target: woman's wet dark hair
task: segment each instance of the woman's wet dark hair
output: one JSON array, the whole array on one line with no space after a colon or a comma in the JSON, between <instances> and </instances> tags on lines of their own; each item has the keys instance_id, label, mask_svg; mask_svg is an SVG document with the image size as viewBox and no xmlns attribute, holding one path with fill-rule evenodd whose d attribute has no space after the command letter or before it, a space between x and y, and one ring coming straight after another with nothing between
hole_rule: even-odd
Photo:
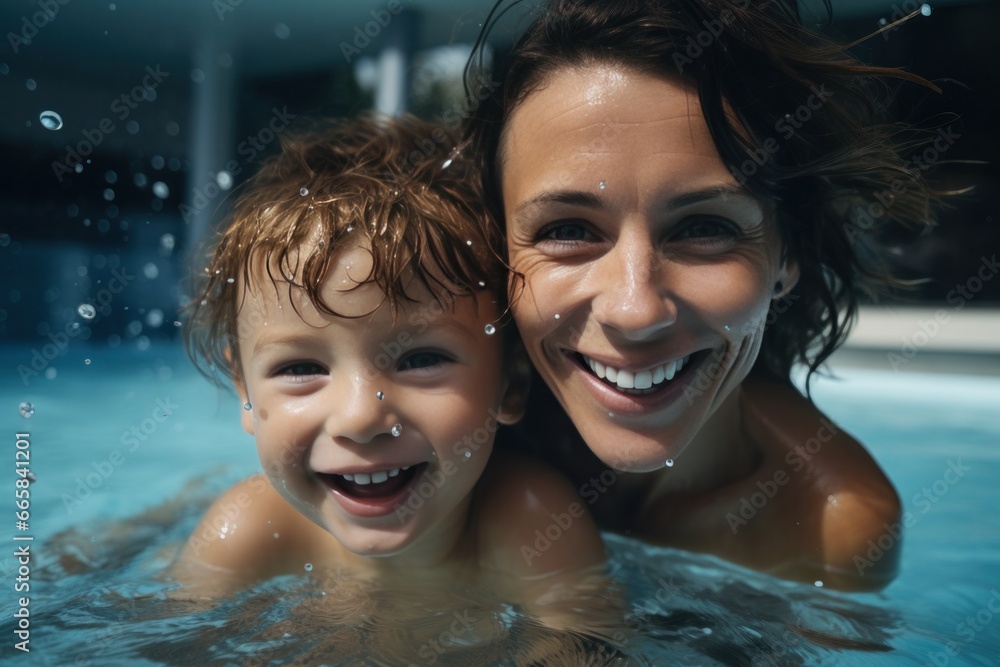
<instances>
[{"instance_id":1,"label":"woman's wet dark hair","mask_svg":"<svg viewBox=\"0 0 1000 667\"><path fill-rule=\"evenodd\" d=\"M810 378L846 338L864 294L874 299L904 284L889 273L886 248L879 240L886 225L900 224L929 227L938 197L906 157L928 139L928 132L884 121L886 80L905 80L937 89L923 78L901 70L864 65L849 54L847 48L801 27L796 11L783 1L709 0L549 0L497 69L500 81L492 97L479 106L466 125L465 144L479 161L489 213L504 226L501 186L505 124L519 104L558 70L596 64L623 65L648 74L679 78L695 87L716 148L738 182L763 202L772 202L785 256L797 259L801 275L794 289L773 303L754 372L788 379L795 364L805 363ZM466 90L477 90L488 73L483 66L486 41L503 15L521 4L521 0L499 0L487 20L466 71Z\"/></svg>"}]
</instances>

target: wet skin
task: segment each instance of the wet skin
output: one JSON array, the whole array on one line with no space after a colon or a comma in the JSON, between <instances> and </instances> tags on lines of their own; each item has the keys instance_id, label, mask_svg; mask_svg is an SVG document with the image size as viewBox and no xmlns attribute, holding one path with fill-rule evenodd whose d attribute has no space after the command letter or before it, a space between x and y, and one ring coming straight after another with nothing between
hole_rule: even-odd
<instances>
[{"instance_id":1,"label":"wet skin","mask_svg":"<svg viewBox=\"0 0 1000 667\"><path fill-rule=\"evenodd\" d=\"M898 548L857 576L854 558L900 514L896 494L868 453L839 429L810 460L794 466L788 457L822 428L821 414L784 382L749 381L771 304L793 288L799 274L794 258L784 260L771 205L757 200L738 185L715 149L694 91L682 83L611 64L556 70L516 108L508 122L501 146L502 189L511 265L518 274L511 285L514 314L532 362L579 435L563 437L559 465L575 472L578 482L604 465L626 473L602 498L598 514L609 528L635 531L656 542L714 553L758 568L808 580L825 579L843 586L878 587L894 574ZM726 517L741 509L741 501L781 469L789 480L743 525ZM598 459L585 455L584 443Z\"/></svg>"}]
</instances>

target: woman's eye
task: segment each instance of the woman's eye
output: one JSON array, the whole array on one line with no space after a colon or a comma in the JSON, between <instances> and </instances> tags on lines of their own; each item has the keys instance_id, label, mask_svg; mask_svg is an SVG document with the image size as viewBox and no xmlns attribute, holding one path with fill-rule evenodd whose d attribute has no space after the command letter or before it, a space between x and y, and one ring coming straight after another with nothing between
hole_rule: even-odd
<instances>
[{"instance_id":1,"label":"woman's eye","mask_svg":"<svg viewBox=\"0 0 1000 667\"><path fill-rule=\"evenodd\" d=\"M547 226L539 235L540 240L551 240L565 242L583 241L589 238L590 234L584 224L575 222L561 222Z\"/></svg>"},{"instance_id":2,"label":"woman's eye","mask_svg":"<svg viewBox=\"0 0 1000 667\"><path fill-rule=\"evenodd\" d=\"M277 374L281 376L301 377L305 377L325 374L325 368L313 362L296 362L285 366L280 369Z\"/></svg>"},{"instance_id":3,"label":"woman's eye","mask_svg":"<svg viewBox=\"0 0 1000 667\"><path fill-rule=\"evenodd\" d=\"M429 368L451 361L451 358L442 353L430 351L418 351L406 356L400 363L399 368L402 371Z\"/></svg>"},{"instance_id":4,"label":"woman's eye","mask_svg":"<svg viewBox=\"0 0 1000 667\"><path fill-rule=\"evenodd\" d=\"M732 239L740 235L734 225L722 219L706 217L695 219L678 232L674 237L683 240L710 240L722 238Z\"/></svg>"}]
</instances>

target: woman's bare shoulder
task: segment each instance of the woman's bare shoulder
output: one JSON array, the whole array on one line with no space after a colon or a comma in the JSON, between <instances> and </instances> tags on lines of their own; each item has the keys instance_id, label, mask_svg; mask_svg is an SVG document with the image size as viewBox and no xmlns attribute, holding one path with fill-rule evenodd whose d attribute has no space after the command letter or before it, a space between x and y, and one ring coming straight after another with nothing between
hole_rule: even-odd
<instances>
[{"instance_id":1,"label":"woman's bare shoulder","mask_svg":"<svg viewBox=\"0 0 1000 667\"><path fill-rule=\"evenodd\" d=\"M788 487L789 493L781 506L787 516L810 524L809 532L818 540L818 550L829 576L844 580L844 588L879 588L892 579L898 565L901 505L893 485L873 457L858 441L789 384L755 378L744 383L743 402L747 427L763 450L768 481Z\"/></svg>"}]
</instances>

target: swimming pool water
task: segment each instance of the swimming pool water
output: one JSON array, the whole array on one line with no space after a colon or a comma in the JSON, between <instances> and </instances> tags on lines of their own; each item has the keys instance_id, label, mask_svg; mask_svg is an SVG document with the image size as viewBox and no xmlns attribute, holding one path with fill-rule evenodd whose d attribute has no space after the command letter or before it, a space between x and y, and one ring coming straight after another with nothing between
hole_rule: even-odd
<instances>
[{"instance_id":1,"label":"swimming pool water","mask_svg":"<svg viewBox=\"0 0 1000 667\"><path fill-rule=\"evenodd\" d=\"M18 566L9 548L0 562L8 593L0 597L4 641L0 661L31 665L278 664L376 664L432 664L415 638L423 625L430 633L452 604L475 610L481 623L446 654L433 656L436 664L516 664L529 641L574 641L599 664L763 665L805 664L856 665L1000 665L1000 538L996 482L1000 477L1000 379L844 369L839 380L821 380L814 385L814 399L838 424L866 444L897 486L912 524L905 532L901 576L879 594L849 594L778 580L706 556L650 547L623 537L607 536L611 572L627 596L627 626L636 632L622 655L597 639L552 635L507 607L473 593L412 605L401 615L369 614L371 600L358 595L355 615L323 607L323 592L350 598L346 590L304 575L280 578L214 608L198 608L163 598L164 582L156 578L217 491L259 468L252 440L239 427L239 404L201 379L177 346L111 349L78 341L49 365L57 371L22 383L16 369L32 360L31 346L0 348L5 380L0 395L8 431L8 491L0 490L13 506L14 433L30 432L32 483L30 534L34 536L31 590L31 655L14 652L11 617L17 603L12 585ZM17 407L26 400L36 407L33 417L21 418ZM136 522L127 519L159 505L159 511ZM6 540L17 533L12 516Z\"/></svg>"}]
</instances>

